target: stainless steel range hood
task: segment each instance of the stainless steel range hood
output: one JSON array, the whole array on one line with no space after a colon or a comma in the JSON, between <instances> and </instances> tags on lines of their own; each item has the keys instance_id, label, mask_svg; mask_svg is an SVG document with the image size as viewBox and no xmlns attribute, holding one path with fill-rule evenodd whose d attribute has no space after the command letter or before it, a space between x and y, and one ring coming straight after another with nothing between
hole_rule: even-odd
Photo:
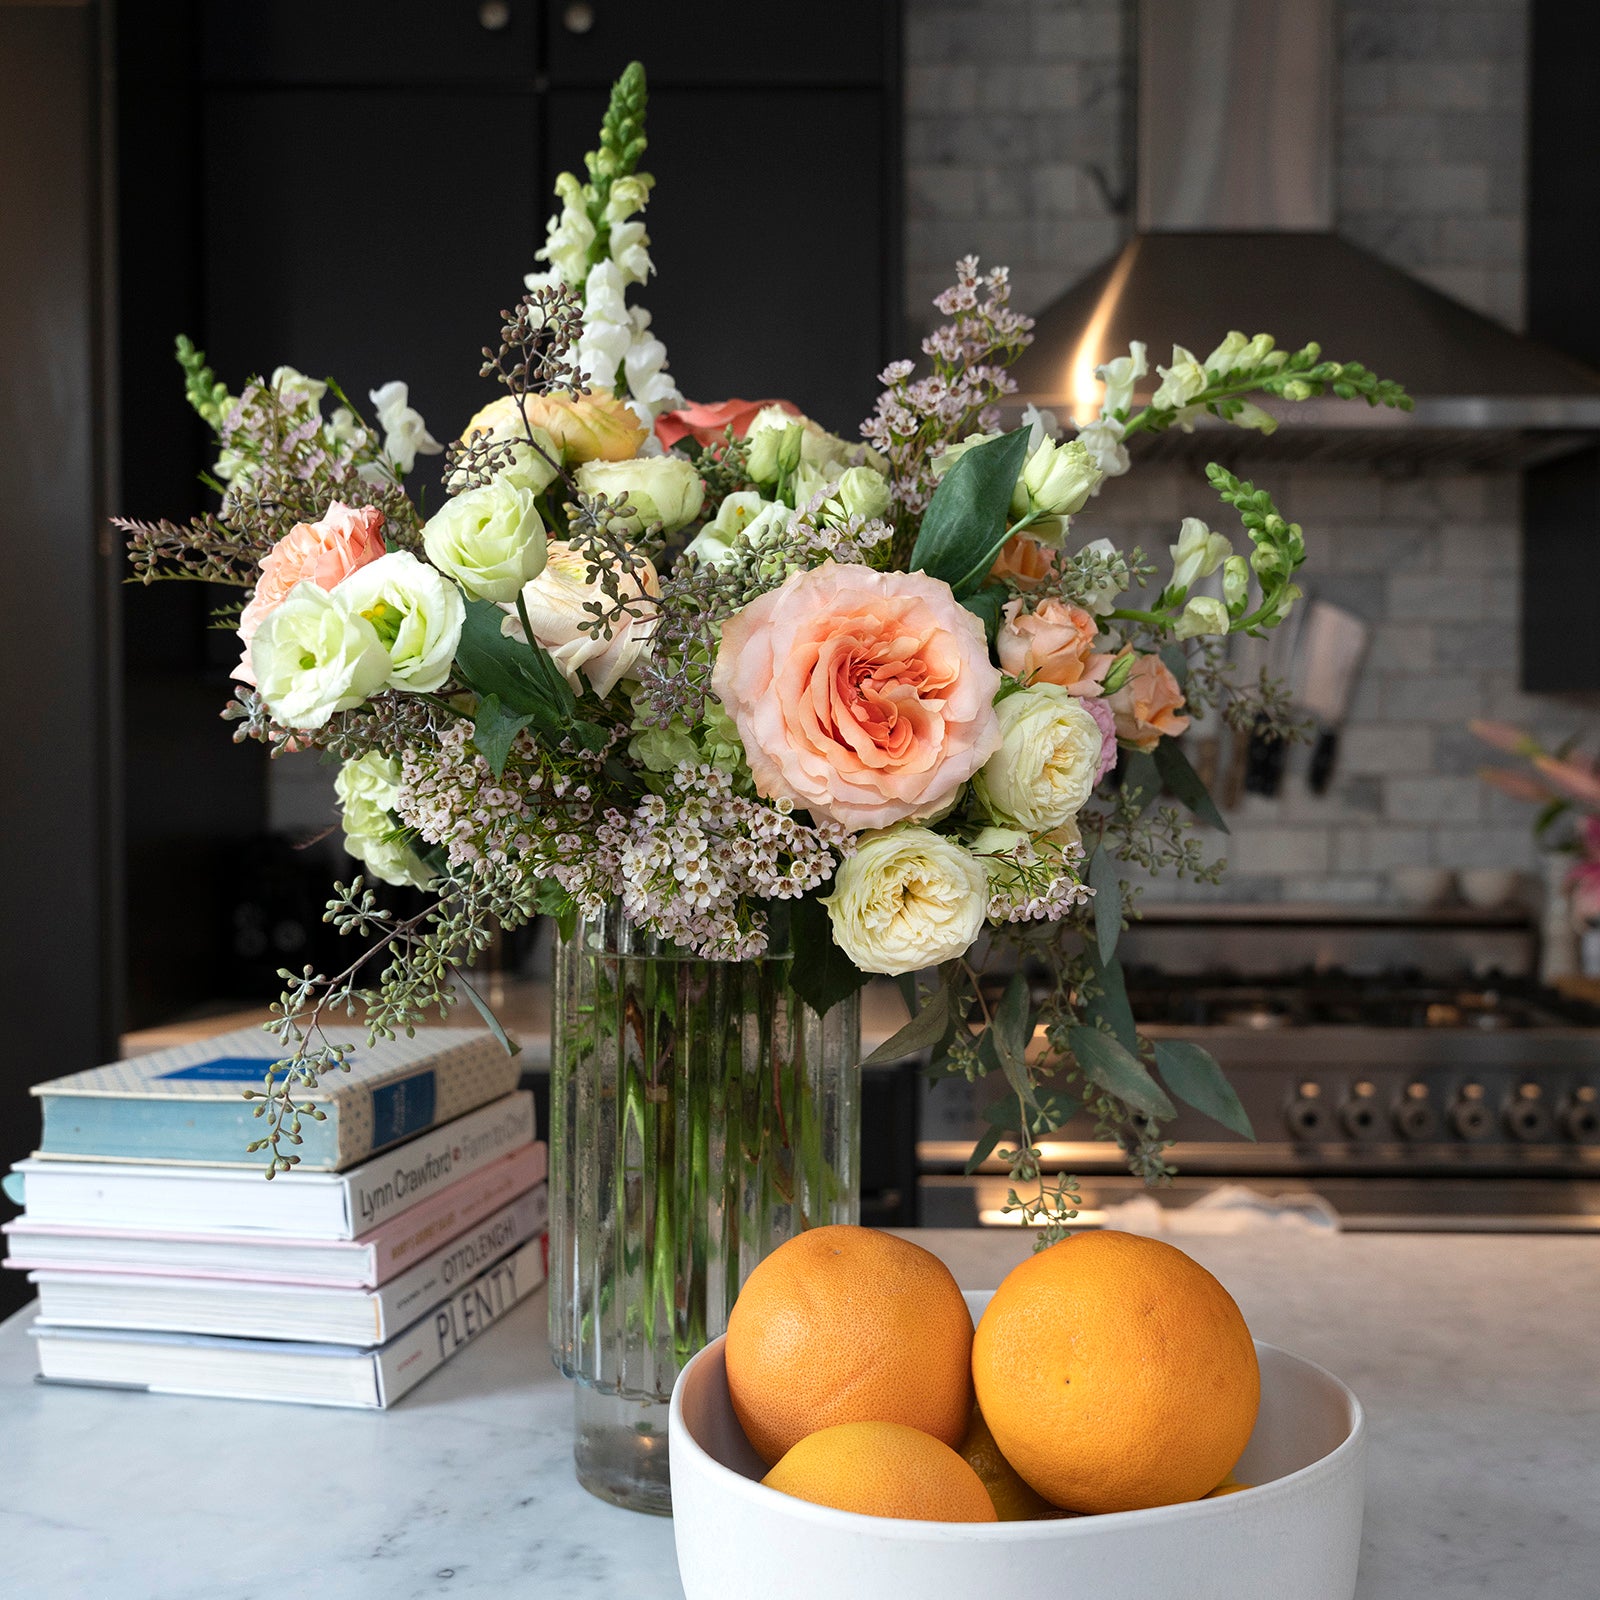
<instances>
[{"instance_id":1,"label":"stainless steel range hood","mask_svg":"<svg viewBox=\"0 0 1600 1600\"><path fill-rule=\"evenodd\" d=\"M1177 430L1142 441L1142 455L1501 466L1523 465L1565 453L1600 434L1600 373L1501 326L1333 234L1333 132L1336 96L1333 0L1140 0L1137 234L1121 251L1038 315L1034 343L1014 366L1019 399L1086 419L1098 409L1100 388L1092 368L1144 339L1154 366L1180 341L1202 356L1230 330L1270 332L1288 349L1318 338L1329 357L1360 360L1404 384L1417 402L1409 414L1330 400L1272 407L1293 421L1270 437L1204 422L1189 436Z\"/></svg>"}]
</instances>

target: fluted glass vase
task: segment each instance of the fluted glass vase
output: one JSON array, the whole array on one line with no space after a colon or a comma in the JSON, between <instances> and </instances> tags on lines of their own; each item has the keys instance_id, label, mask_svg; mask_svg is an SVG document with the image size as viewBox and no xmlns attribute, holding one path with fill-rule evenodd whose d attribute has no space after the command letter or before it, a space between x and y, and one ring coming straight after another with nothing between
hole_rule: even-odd
<instances>
[{"instance_id":1,"label":"fluted glass vase","mask_svg":"<svg viewBox=\"0 0 1600 1600\"><path fill-rule=\"evenodd\" d=\"M857 1221L859 1210L859 1007L855 998L819 1017L788 988L787 952L748 962L705 961L645 933L616 911L583 924L556 948L551 1109L550 1335L554 1360L575 1385L575 1462L580 1483L601 1498L638 1510L670 1514L666 1406L680 1366L723 1329L745 1276L774 1247L809 1226Z\"/></svg>"}]
</instances>

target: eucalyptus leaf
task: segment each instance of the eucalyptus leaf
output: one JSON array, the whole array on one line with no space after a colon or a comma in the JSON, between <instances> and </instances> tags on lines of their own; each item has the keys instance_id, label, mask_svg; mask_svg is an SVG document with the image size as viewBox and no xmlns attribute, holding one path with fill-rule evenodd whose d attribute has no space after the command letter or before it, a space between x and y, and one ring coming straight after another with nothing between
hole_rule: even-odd
<instances>
[{"instance_id":1,"label":"eucalyptus leaf","mask_svg":"<svg viewBox=\"0 0 1600 1600\"><path fill-rule=\"evenodd\" d=\"M1200 1046L1186 1040L1162 1040L1155 1043L1156 1064L1162 1079L1177 1097L1220 1124L1248 1139L1255 1138L1249 1118L1237 1094L1214 1058Z\"/></svg>"},{"instance_id":2,"label":"eucalyptus leaf","mask_svg":"<svg viewBox=\"0 0 1600 1600\"><path fill-rule=\"evenodd\" d=\"M1093 968L1099 993L1084 1004L1084 1015L1091 1023L1102 1024L1130 1051L1137 1051L1137 1030L1127 995L1123 971L1118 961L1100 962L1096 945L1088 944L1085 952Z\"/></svg>"},{"instance_id":3,"label":"eucalyptus leaf","mask_svg":"<svg viewBox=\"0 0 1600 1600\"><path fill-rule=\"evenodd\" d=\"M1088 884L1094 891L1094 916L1097 952L1102 966L1112 961L1120 934L1122 917L1122 900L1120 872L1115 856L1102 844L1090 859L1088 865Z\"/></svg>"},{"instance_id":4,"label":"eucalyptus leaf","mask_svg":"<svg viewBox=\"0 0 1600 1600\"><path fill-rule=\"evenodd\" d=\"M1153 753L1154 764L1166 789L1198 818L1226 834L1230 831L1209 793L1176 741L1169 737L1162 737Z\"/></svg>"},{"instance_id":5,"label":"eucalyptus leaf","mask_svg":"<svg viewBox=\"0 0 1600 1600\"><path fill-rule=\"evenodd\" d=\"M1027 455L1028 429L1019 429L966 450L945 473L928 504L912 554L909 568L945 581L960 599L981 586L1006 539L1011 497Z\"/></svg>"},{"instance_id":6,"label":"eucalyptus leaf","mask_svg":"<svg viewBox=\"0 0 1600 1600\"><path fill-rule=\"evenodd\" d=\"M947 1029L949 1018L949 991L941 988L906 1024L869 1054L860 1064L865 1067L902 1060L934 1045L942 1039Z\"/></svg>"},{"instance_id":7,"label":"eucalyptus leaf","mask_svg":"<svg viewBox=\"0 0 1600 1600\"><path fill-rule=\"evenodd\" d=\"M992 1125L977 1141L963 1168L965 1175L970 1176L992 1155L1000 1140L1008 1130Z\"/></svg>"},{"instance_id":8,"label":"eucalyptus leaf","mask_svg":"<svg viewBox=\"0 0 1600 1600\"><path fill-rule=\"evenodd\" d=\"M479 1014L491 1033L509 1056L520 1054L521 1045L510 1038L490 1007L459 969L455 975L455 982Z\"/></svg>"},{"instance_id":9,"label":"eucalyptus leaf","mask_svg":"<svg viewBox=\"0 0 1600 1600\"><path fill-rule=\"evenodd\" d=\"M1188 656L1181 643L1169 642L1160 646L1159 652L1160 658L1172 674L1180 688L1186 688L1189 672L1189 663Z\"/></svg>"},{"instance_id":10,"label":"eucalyptus leaf","mask_svg":"<svg viewBox=\"0 0 1600 1600\"><path fill-rule=\"evenodd\" d=\"M1134 1109L1152 1117L1166 1119L1175 1115L1175 1109L1168 1097L1136 1057L1112 1036L1093 1027L1079 1026L1068 1030L1068 1043L1081 1069L1090 1080Z\"/></svg>"},{"instance_id":11,"label":"eucalyptus leaf","mask_svg":"<svg viewBox=\"0 0 1600 1600\"><path fill-rule=\"evenodd\" d=\"M1119 752L1118 774L1122 791L1131 797L1137 796L1136 805L1141 814L1155 802L1161 791L1161 779L1152 756L1146 752L1126 749Z\"/></svg>"},{"instance_id":12,"label":"eucalyptus leaf","mask_svg":"<svg viewBox=\"0 0 1600 1600\"><path fill-rule=\"evenodd\" d=\"M790 965L789 982L796 994L820 1015L859 990L867 978L834 943L828 911L814 894L790 902L790 929L793 953Z\"/></svg>"},{"instance_id":13,"label":"eucalyptus leaf","mask_svg":"<svg viewBox=\"0 0 1600 1600\"><path fill-rule=\"evenodd\" d=\"M993 1042L994 1053L1009 1085L1024 1103L1036 1110L1038 1105L1026 1066L1026 1050L1031 1038L1031 999L1025 974L1016 973L1012 977L995 1012L989 1035Z\"/></svg>"}]
</instances>

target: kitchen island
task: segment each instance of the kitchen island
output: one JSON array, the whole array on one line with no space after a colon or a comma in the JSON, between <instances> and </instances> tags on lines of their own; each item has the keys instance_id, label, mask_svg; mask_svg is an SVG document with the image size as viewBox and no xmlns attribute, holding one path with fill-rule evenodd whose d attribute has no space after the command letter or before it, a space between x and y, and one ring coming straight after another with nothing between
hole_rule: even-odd
<instances>
[{"instance_id":1,"label":"kitchen island","mask_svg":"<svg viewBox=\"0 0 1600 1600\"><path fill-rule=\"evenodd\" d=\"M27 1310L0 1326L0 1592L10 1600L250 1600L282 1592L317 1600L559 1595L564 1600L665 1600L679 1596L671 1524L611 1508L581 1491L571 1473L570 1392L547 1362L541 1292L386 1414L213 1401L36 1384ZM1340 1374L1365 1402L1371 1429L1361 1600L1593 1600L1600 1592L1600 1248L1589 1238L1498 1235L1328 1235L1300 1231L1178 1240L1230 1288L1257 1337L1292 1348ZM923 1231L911 1235L944 1258L965 1288L991 1288L1030 1247L1021 1231Z\"/></svg>"}]
</instances>

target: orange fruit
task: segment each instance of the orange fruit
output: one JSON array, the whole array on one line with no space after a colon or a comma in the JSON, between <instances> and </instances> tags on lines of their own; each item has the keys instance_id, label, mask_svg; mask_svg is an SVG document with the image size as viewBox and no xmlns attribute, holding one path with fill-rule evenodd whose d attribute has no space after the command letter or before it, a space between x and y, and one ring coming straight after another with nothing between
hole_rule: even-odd
<instances>
[{"instance_id":1,"label":"orange fruit","mask_svg":"<svg viewBox=\"0 0 1600 1600\"><path fill-rule=\"evenodd\" d=\"M873 1516L957 1522L994 1522L996 1510L975 1470L948 1445L914 1428L893 1422L857 1421L831 1426L811 1434L794 1445L761 1481L768 1486L813 1503Z\"/></svg>"},{"instance_id":2,"label":"orange fruit","mask_svg":"<svg viewBox=\"0 0 1600 1600\"><path fill-rule=\"evenodd\" d=\"M958 1452L977 1474L986 1489L999 1521L1058 1519L1070 1515L1048 1502L1027 1484L1002 1454L978 1406L974 1405L966 1434Z\"/></svg>"},{"instance_id":3,"label":"orange fruit","mask_svg":"<svg viewBox=\"0 0 1600 1600\"><path fill-rule=\"evenodd\" d=\"M1246 1490L1255 1486L1237 1481L1230 1473L1221 1483L1210 1491L1203 1498L1218 1498Z\"/></svg>"},{"instance_id":4,"label":"orange fruit","mask_svg":"<svg viewBox=\"0 0 1600 1600\"><path fill-rule=\"evenodd\" d=\"M1031 1257L1006 1276L980 1321L973 1346L973 1371L979 1405L1004 1456L1028 1484L1055 1505L1085 1513L1121 1511L1199 1499L1221 1483L1245 1448L1256 1420L1260 1377L1252 1340L1238 1307L1219 1282L1183 1252L1158 1240L1109 1231L1075 1235Z\"/></svg>"},{"instance_id":5,"label":"orange fruit","mask_svg":"<svg viewBox=\"0 0 1600 1600\"><path fill-rule=\"evenodd\" d=\"M782 1245L752 1271L729 1316L725 1346L727 1381L735 1413L756 1452L771 1466L806 1435L846 1422L894 1422L920 1430L952 1448L962 1441L972 1404L971 1370L972 1318L948 1268L927 1250L892 1235L855 1226L827 1226L806 1231Z\"/></svg>"}]
</instances>

